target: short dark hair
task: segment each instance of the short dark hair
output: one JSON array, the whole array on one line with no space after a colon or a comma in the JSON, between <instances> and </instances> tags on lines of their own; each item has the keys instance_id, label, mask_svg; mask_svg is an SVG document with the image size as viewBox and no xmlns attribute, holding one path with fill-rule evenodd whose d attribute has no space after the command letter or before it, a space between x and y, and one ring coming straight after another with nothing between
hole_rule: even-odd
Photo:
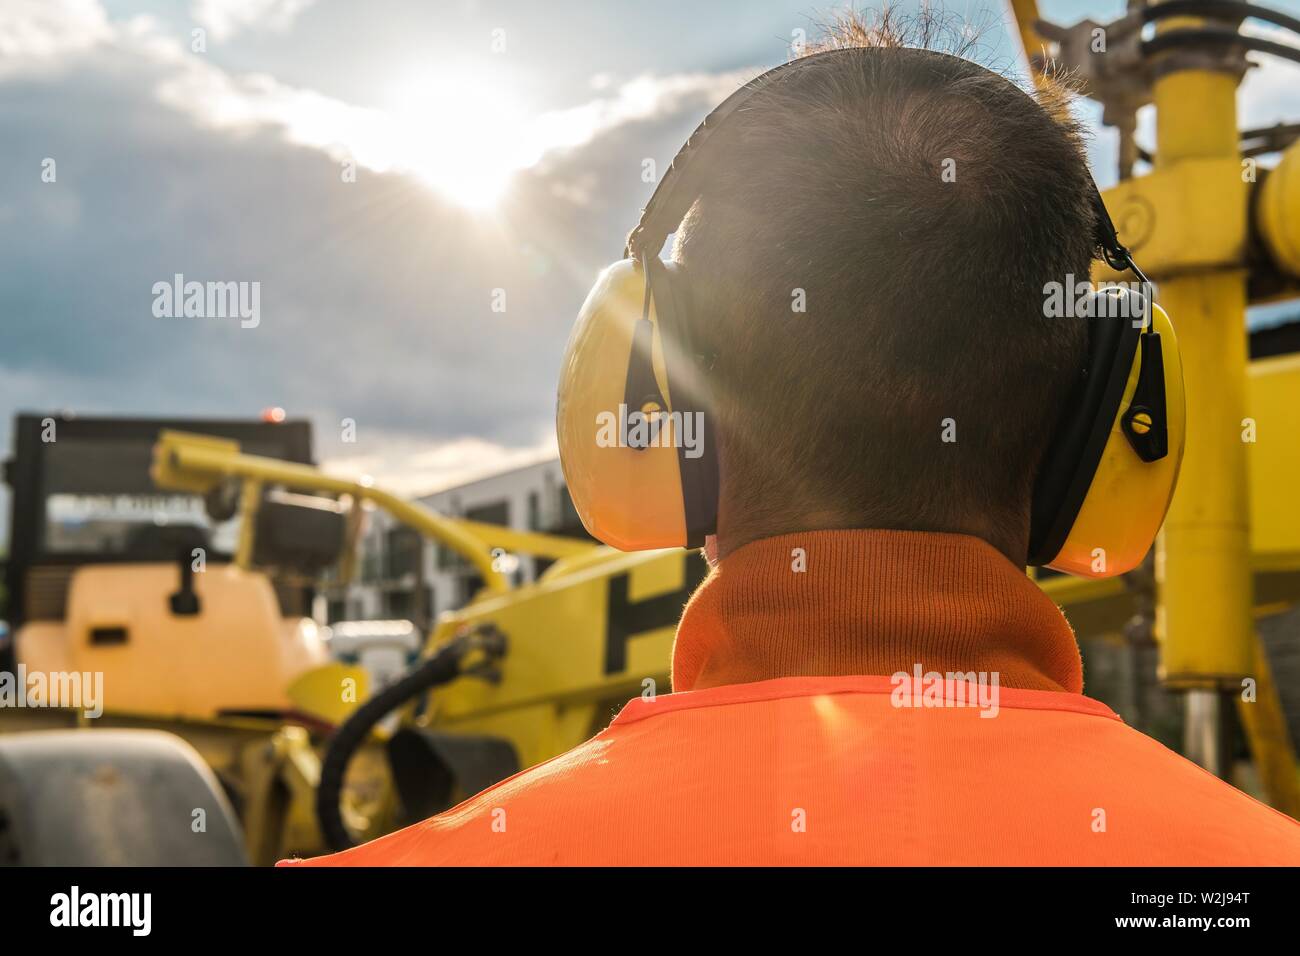
<instances>
[{"instance_id":1,"label":"short dark hair","mask_svg":"<svg viewBox=\"0 0 1300 956\"><path fill-rule=\"evenodd\" d=\"M1026 524L1034 479L1064 402L1083 364L1087 332L1082 320L1045 317L1044 285L1086 280L1096 251L1090 179L1077 126L1070 119L1063 92L1037 102L1000 76L959 57L918 56L904 48L907 32L887 14L884 22L843 21L829 43L862 51L809 62L771 83L718 133L712 174L676 236L674 256L691 278L697 319L719 355L711 379L721 443L724 504L774 528L791 508L828 515L826 526L956 530L974 513L999 526ZM956 442L943 442L945 419L954 419Z\"/></svg>"}]
</instances>

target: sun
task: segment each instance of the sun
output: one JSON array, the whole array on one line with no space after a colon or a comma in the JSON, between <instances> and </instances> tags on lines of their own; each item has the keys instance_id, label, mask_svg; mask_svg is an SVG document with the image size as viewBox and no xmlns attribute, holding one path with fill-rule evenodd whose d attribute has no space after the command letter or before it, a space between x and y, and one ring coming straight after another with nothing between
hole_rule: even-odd
<instances>
[{"instance_id":1,"label":"sun","mask_svg":"<svg viewBox=\"0 0 1300 956\"><path fill-rule=\"evenodd\" d=\"M445 198L469 210L485 211L497 206L516 172L531 162L523 149L520 131L526 120L517 97L508 89L465 75L436 76L420 75L397 85L389 112L394 125L395 163Z\"/></svg>"}]
</instances>

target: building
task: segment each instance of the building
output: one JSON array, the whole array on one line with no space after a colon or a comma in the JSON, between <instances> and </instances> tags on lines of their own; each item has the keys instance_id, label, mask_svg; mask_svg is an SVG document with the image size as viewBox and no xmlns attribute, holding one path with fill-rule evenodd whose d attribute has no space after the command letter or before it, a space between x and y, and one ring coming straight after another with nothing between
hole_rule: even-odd
<instances>
[{"instance_id":1,"label":"building","mask_svg":"<svg viewBox=\"0 0 1300 956\"><path fill-rule=\"evenodd\" d=\"M346 620L408 619L426 630L439 613L464 606L483 582L468 563L454 552L424 539L420 534L376 510L359 546L354 580L346 586L325 589L327 622ZM418 502L444 515L528 530L588 538L566 489L558 458L523 466L419 498ZM533 581L551 561L520 555L512 576L517 584Z\"/></svg>"}]
</instances>

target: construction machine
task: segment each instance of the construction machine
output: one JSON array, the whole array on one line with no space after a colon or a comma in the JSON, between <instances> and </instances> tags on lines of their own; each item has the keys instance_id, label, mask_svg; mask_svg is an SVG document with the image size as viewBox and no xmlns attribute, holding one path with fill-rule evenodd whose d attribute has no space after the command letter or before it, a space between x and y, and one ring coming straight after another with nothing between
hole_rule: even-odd
<instances>
[{"instance_id":1,"label":"construction machine","mask_svg":"<svg viewBox=\"0 0 1300 956\"><path fill-rule=\"evenodd\" d=\"M321 630L310 616L311 574L342 545L348 529L336 513L304 530L270 508L262 515L261 557L274 567L270 573L243 569L230 562L239 534L237 515L225 502L157 489L148 476L155 441L178 421L23 414L14 421L14 454L5 467L11 498L10 544L5 569L9 638L0 649L0 856L11 863L233 863L260 856L236 821L243 812L257 817L281 799L284 782L264 769L282 737L318 738L327 726L294 706L294 682L331 659ZM307 422L187 420L183 426L237 441L271 459L311 464L311 433ZM287 839L310 845L315 836L310 812L278 822Z\"/></svg>"},{"instance_id":2,"label":"construction machine","mask_svg":"<svg viewBox=\"0 0 1300 956\"><path fill-rule=\"evenodd\" d=\"M8 467L13 519L7 577L12 633L0 672L19 693L0 715L0 858L14 863L265 863L380 834L560 751L599 728L627 697L666 683L670 636L686 596L704 572L700 558L683 554L623 555L585 541L448 518L363 481L334 478L310 465L310 433L305 423L173 422L24 415L15 424L15 454ZM410 676L383 688L363 661L366 646L392 646L406 622L348 622L324 629L309 614L315 586L349 578L366 515L377 508L470 563L483 583L467 607L441 617L421 642L441 664L415 668L423 691L447 684L433 703L412 700ZM538 582L516 588L501 569L507 551L554 561ZM76 685L77 696L29 693L38 681L45 687ZM336 632L348 663L330 654ZM406 704L403 719L382 719Z\"/></svg>"}]
</instances>

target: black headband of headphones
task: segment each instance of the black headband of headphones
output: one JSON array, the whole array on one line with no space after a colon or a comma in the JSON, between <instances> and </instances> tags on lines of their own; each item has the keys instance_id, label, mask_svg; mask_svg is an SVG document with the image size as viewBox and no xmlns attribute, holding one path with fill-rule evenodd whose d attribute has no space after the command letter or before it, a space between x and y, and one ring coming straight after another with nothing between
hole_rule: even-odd
<instances>
[{"instance_id":1,"label":"black headband of headphones","mask_svg":"<svg viewBox=\"0 0 1300 956\"><path fill-rule=\"evenodd\" d=\"M952 59L984 69L970 61L944 53L914 48L884 48L847 47L821 51L780 65L750 80L708 114L681 148L660 181L627 240L625 257L640 258L658 254L668 235L676 229L700 194L708 173L707 163L698 158L713 134L758 93L779 77L832 57L864 56L883 53ZM1107 264L1117 271L1131 270L1146 288L1150 283L1135 263L1129 251L1121 242L1099 191L1089 175L1096 221L1095 240ZM1008 79L1000 77L1011 87L1039 106L1031 97Z\"/></svg>"}]
</instances>

